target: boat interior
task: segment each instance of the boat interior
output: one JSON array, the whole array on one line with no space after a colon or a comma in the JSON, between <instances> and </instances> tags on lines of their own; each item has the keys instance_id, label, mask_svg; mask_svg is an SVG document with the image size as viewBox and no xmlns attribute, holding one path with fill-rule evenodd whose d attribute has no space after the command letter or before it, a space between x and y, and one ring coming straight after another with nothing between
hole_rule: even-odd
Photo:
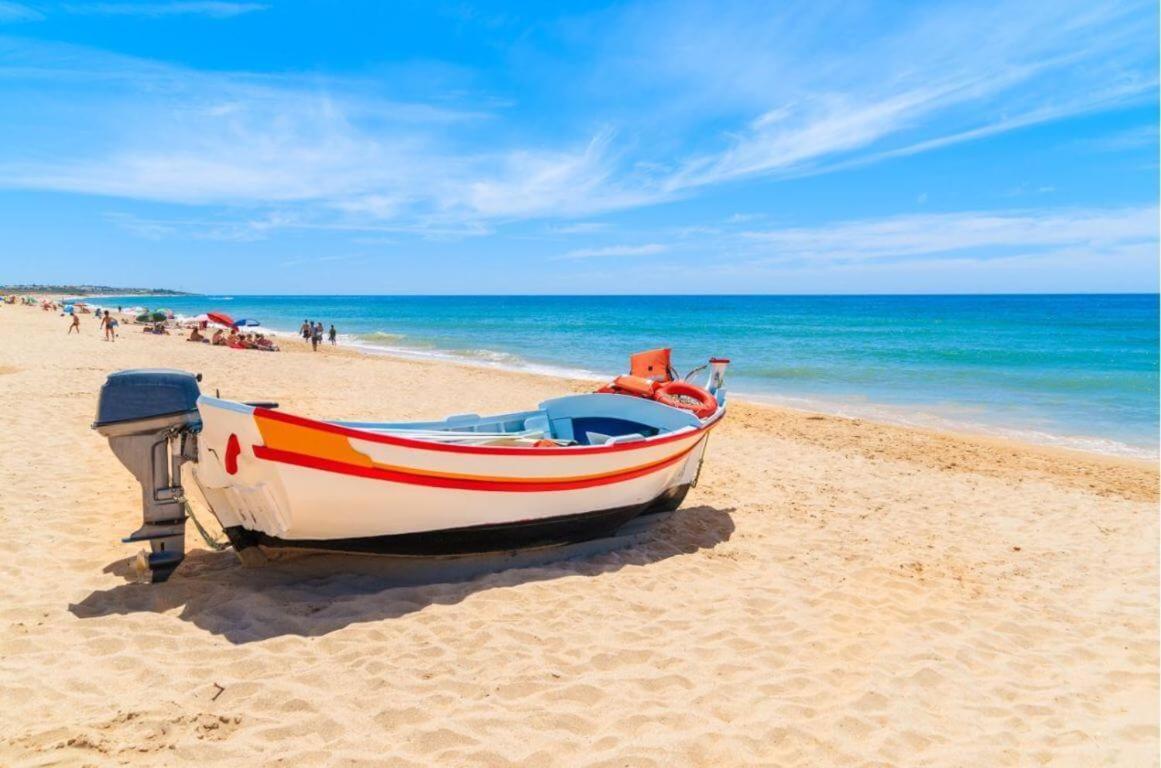
<instances>
[{"instance_id":1,"label":"boat interior","mask_svg":"<svg viewBox=\"0 0 1161 768\"><path fill-rule=\"evenodd\" d=\"M451 416L441 421L395 423L329 422L343 427L382 434L393 434L414 439L470 445L608 445L634 441L687 429L695 429L701 424L693 414L641 398L607 394L579 394L544 401L537 410L489 416L466 414Z\"/></svg>"}]
</instances>

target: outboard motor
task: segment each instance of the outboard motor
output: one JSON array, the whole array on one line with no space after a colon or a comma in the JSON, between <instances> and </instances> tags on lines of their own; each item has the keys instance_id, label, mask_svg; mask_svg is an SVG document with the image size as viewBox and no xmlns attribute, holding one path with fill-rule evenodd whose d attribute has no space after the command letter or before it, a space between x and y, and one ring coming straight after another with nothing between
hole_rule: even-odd
<instances>
[{"instance_id":1,"label":"outboard motor","mask_svg":"<svg viewBox=\"0 0 1161 768\"><path fill-rule=\"evenodd\" d=\"M108 439L113 452L138 480L142 488L143 526L122 541L127 542L150 541L148 564L151 582L164 582L184 559L185 539L185 501L181 480L181 468L184 462L197 459L197 435L201 427L197 404L200 376L177 370L157 369L134 369L110 374L102 387L93 428Z\"/></svg>"}]
</instances>

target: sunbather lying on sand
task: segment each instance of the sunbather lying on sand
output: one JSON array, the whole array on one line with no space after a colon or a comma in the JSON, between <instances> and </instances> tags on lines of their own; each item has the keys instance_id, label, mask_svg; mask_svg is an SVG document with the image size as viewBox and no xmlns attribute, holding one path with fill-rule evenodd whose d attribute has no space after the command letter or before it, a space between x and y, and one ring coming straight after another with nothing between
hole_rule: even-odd
<instances>
[{"instance_id":1,"label":"sunbather lying on sand","mask_svg":"<svg viewBox=\"0 0 1161 768\"><path fill-rule=\"evenodd\" d=\"M255 340L254 339L255 348L266 351L279 351L279 347L273 343L270 339L266 338L263 334L257 334Z\"/></svg>"}]
</instances>

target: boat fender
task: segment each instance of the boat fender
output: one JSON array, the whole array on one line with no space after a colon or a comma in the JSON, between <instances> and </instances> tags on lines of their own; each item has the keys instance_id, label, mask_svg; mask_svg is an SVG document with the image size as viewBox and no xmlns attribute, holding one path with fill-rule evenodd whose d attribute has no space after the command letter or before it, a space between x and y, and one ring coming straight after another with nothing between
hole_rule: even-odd
<instances>
[{"instance_id":1,"label":"boat fender","mask_svg":"<svg viewBox=\"0 0 1161 768\"><path fill-rule=\"evenodd\" d=\"M709 417L719 408L716 398L706 390L700 387L684 381L673 381L660 386L653 395L653 400L672 407L692 411L700 420ZM696 403L688 402L693 399Z\"/></svg>"}]
</instances>

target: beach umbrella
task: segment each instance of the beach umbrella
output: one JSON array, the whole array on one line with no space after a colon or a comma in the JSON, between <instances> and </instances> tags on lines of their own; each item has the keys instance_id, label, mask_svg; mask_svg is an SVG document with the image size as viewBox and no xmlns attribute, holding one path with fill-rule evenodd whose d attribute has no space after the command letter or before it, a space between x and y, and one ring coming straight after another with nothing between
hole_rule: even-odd
<instances>
[{"instance_id":1,"label":"beach umbrella","mask_svg":"<svg viewBox=\"0 0 1161 768\"><path fill-rule=\"evenodd\" d=\"M260 326L260 322L254 319L247 319L243 318L238 320L233 323L234 327L255 327Z\"/></svg>"},{"instance_id":2,"label":"beach umbrella","mask_svg":"<svg viewBox=\"0 0 1161 768\"><path fill-rule=\"evenodd\" d=\"M185 318L181 321L182 325L189 326L194 326L199 325L204 322L208 322L209 318L204 312L195 316Z\"/></svg>"},{"instance_id":3,"label":"beach umbrella","mask_svg":"<svg viewBox=\"0 0 1161 768\"><path fill-rule=\"evenodd\" d=\"M209 312L206 316L209 321L226 326L233 326L235 323L232 317L227 314L219 312Z\"/></svg>"}]
</instances>

